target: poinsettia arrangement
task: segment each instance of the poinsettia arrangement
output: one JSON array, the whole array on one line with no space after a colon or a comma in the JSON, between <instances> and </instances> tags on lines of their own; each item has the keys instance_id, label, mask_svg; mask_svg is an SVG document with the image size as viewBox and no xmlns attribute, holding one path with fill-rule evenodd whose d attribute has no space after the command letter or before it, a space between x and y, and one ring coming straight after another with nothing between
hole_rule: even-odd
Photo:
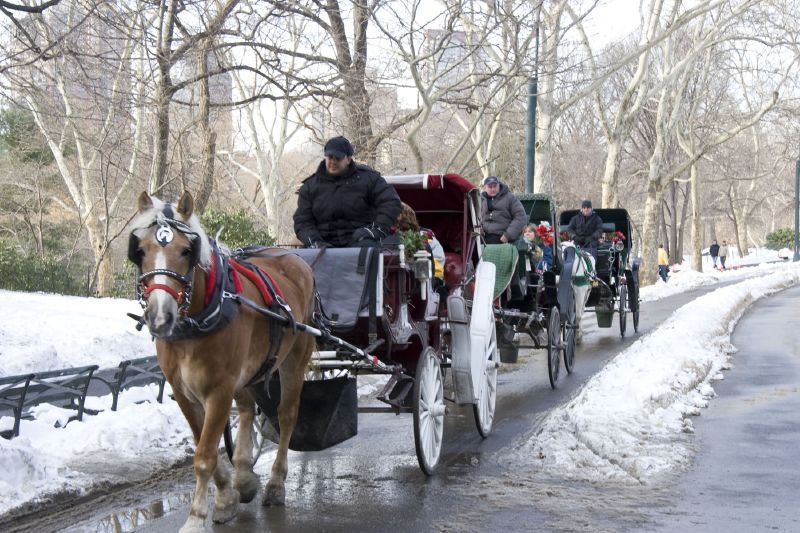
<instances>
[{"instance_id":1,"label":"poinsettia arrangement","mask_svg":"<svg viewBox=\"0 0 800 533\"><path fill-rule=\"evenodd\" d=\"M612 233L606 233L604 236L605 240L607 240L615 243L620 241L624 241L625 239L625 235L620 231L618 230Z\"/></svg>"},{"instance_id":2,"label":"poinsettia arrangement","mask_svg":"<svg viewBox=\"0 0 800 533\"><path fill-rule=\"evenodd\" d=\"M539 246L548 246L552 245L555 240L553 227L547 224L541 223L536 228L536 235L534 243Z\"/></svg>"}]
</instances>

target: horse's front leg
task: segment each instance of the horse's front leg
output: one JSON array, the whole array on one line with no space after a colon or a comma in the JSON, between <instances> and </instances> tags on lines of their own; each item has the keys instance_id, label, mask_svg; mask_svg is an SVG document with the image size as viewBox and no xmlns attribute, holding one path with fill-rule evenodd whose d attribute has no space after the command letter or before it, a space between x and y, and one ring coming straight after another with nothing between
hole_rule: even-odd
<instances>
[{"instance_id":1,"label":"horse's front leg","mask_svg":"<svg viewBox=\"0 0 800 533\"><path fill-rule=\"evenodd\" d=\"M573 287L575 298L575 306L576 310L575 317L575 340L576 344L582 344L582 333L581 320L585 310L585 306L589 296L590 286Z\"/></svg>"},{"instance_id":2,"label":"horse's front leg","mask_svg":"<svg viewBox=\"0 0 800 533\"><path fill-rule=\"evenodd\" d=\"M233 487L231 475L226 460L219 461L219 446L221 437L229 418L232 401L232 392L219 389L206 399L206 415L202 434L196 450L194 465L199 484L201 474L205 479L207 484L208 477L213 474L216 487L213 521L219 523L227 522L237 514L240 497L239 492Z\"/></svg>"},{"instance_id":3,"label":"horse's front leg","mask_svg":"<svg viewBox=\"0 0 800 533\"><path fill-rule=\"evenodd\" d=\"M241 503L250 503L257 493L260 483L259 477L253 471L254 460L253 453L255 406L254 397L244 388L236 397L236 401L239 420L238 430L232 462L234 466L234 487L239 491Z\"/></svg>"},{"instance_id":4,"label":"horse's front leg","mask_svg":"<svg viewBox=\"0 0 800 533\"><path fill-rule=\"evenodd\" d=\"M179 533L199 533L204 531L204 523L207 512L207 503L208 477L203 478L198 474L195 466L196 478L196 484L189 516L181 529ZM189 425L194 437L195 444L199 443L203 429L205 413L201 405L191 402L181 391L179 387L173 386L173 395ZM197 455L195 453L195 465Z\"/></svg>"}]
</instances>

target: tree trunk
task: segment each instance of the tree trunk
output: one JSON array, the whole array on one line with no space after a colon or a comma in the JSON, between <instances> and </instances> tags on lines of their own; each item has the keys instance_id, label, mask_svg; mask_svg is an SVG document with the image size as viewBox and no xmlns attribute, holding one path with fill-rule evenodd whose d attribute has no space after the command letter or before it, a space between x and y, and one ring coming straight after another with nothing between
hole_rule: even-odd
<instances>
[{"instance_id":1,"label":"tree trunk","mask_svg":"<svg viewBox=\"0 0 800 533\"><path fill-rule=\"evenodd\" d=\"M202 160L201 181L200 189L195 193L195 210L200 214L204 212L213 190L214 182L214 164L216 152L216 134L213 130L210 123L210 101L208 71L208 40L204 40L203 45L198 52L199 97L198 105L199 109L199 121L202 134L203 144L201 159Z\"/></svg>"},{"instance_id":2,"label":"tree trunk","mask_svg":"<svg viewBox=\"0 0 800 533\"><path fill-rule=\"evenodd\" d=\"M622 158L621 141L617 135L612 135L608 142L607 149L608 151L605 164L604 175L602 179L602 208L619 208L618 187L619 166Z\"/></svg>"},{"instance_id":3,"label":"tree trunk","mask_svg":"<svg viewBox=\"0 0 800 533\"><path fill-rule=\"evenodd\" d=\"M662 194L655 183L651 181L648 187L642 233L642 254L640 266L640 280L642 286L652 285L658 280L658 264L657 257L658 237L657 232L659 212L662 201Z\"/></svg>"},{"instance_id":4,"label":"tree trunk","mask_svg":"<svg viewBox=\"0 0 800 533\"><path fill-rule=\"evenodd\" d=\"M690 168L690 186L691 208L691 223L692 227L691 231L692 269L698 272L703 272L702 261L702 249L703 245L702 238L702 223L700 211L698 170L695 162Z\"/></svg>"}]
</instances>

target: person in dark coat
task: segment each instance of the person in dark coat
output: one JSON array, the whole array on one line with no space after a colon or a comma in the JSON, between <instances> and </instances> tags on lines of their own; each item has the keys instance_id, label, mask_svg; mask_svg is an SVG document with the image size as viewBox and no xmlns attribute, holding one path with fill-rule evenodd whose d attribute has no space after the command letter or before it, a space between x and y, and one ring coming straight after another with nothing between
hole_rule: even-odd
<instances>
[{"instance_id":1,"label":"person in dark coat","mask_svg":"<svg viewBox=\"0 0 800 533\"><path fill-rule=\"evenodd\" d=\"M709 248L709 254L712 260L713 264L713 268L717 269L717 263L720 247L715 239L713 240L711 245Z\"/></svg>"},{"instance_id":2,"label":"person in dark coat","mask_svg":"<svg viewBox=\"0 0 800 533\"><path fill-rule=\"evenodd\" d=\"M307 247L355 247L378 246L396 220L401 210L401 202L397 193L378 172L366 165L357 163L353 159L353 147L345 137L340 136L329 139L324 148L324 156L315 173L304 180L298 192L298 202L294 217L294 230L299 240Z\"/></svg>"},{"instance_id":3,"label":"person in dark coat","mask_svg":"<svg viewBox=\"0 0 800 533\"><path fill-rule=\"evenodd\" d=\"M484 181L484 190L481 195L482 199L482 216L484 237L486 244L500 244L512 242L519 238L527 222L527 216L521 203L505 184L500 182L496 176L489 176Z\"/></svg>"},{"instance_id":4,"label":"person in dark coat","mask_svg":"<svg viewBox=\"0 0 800 533\"><path fill-rule=\"evenodd\" d=\"M591 200L584 200L581 205L581 212L573 216L570 221L568 227L568 232L576 245L589 252L596 260L598 244L602 235L602 227L603 223L600 217L593 210Z\"/></svg>"}]
</instances>

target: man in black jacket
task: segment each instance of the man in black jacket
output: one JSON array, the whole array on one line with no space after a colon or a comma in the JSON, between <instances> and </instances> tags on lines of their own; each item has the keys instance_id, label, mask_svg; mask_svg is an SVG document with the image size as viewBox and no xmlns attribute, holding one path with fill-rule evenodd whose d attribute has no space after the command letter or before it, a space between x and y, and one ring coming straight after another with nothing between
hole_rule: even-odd
<instances>
[{"instance_id":1,"label":"man in black jacket","mask_svg":"<svg viewBox=\"0 0 800 533\"><path fill-rule=\"evenodd\" d=\"M589 252L597 260L597 249L602 233L602 221L598 215L592 210L592 204L590 200L584 200L581 205L581 212L573 216L569 223L568 231L576 245Z\"/></svg>"},{"instance_id":2,"label":"man in black jacket","mask_svg":"<svg viewBox=\"0 0 800 533\"><path fill-rule=\"evenodd\" d=\"M353 147L346 138L340 136L329 139L324 148L324 158L313 175L304 180L298 192L298 203L294 218L294 230L303 245L310 247L362 247L379 245L382 238L386 236L401 210L401 202L396 192L377 171L365 165L356 163L353 159Z\"/></svg>"}]
</instances>

